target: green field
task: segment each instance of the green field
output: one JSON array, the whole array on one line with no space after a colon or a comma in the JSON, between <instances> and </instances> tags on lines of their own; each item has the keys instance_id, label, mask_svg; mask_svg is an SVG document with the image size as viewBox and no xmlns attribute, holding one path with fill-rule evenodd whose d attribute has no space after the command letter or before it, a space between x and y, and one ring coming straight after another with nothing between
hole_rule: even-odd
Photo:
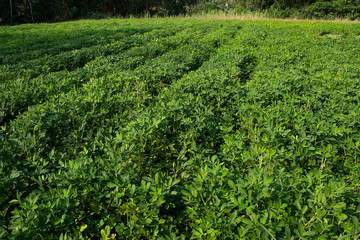
<instances>
[{"instance_id":1,"label":"green field","mask_svg":"<svg viewBox=\"0 0 360 240\"><path fill-rule=\"evenodd\" d=\"M360 24L353 23L210 20L170 18L166 19L145 19L81 21L52 24L35 24L0 27L0 239L290 239L360 239Z\"/></svg>"}]
</instances>

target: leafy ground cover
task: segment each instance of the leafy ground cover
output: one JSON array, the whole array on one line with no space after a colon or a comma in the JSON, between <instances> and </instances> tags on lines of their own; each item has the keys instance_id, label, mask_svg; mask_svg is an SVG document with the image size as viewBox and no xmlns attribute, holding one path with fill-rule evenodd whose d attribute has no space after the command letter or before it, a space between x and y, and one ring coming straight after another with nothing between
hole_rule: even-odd
<instances>
[{"instance_id":1,"label":"leafy ground cover","mask_svg":"<svg viewBox=\"0 0 360 240\"><path fill-rule=\"evenodd\" d=\"M301 22L172 19L146 20L122 20L81 21L70 23L27 25L1 28L0 83L0 239L358 239L360 235L360 161L360 26L356 24Z\"/></svg>"}]
</instances>

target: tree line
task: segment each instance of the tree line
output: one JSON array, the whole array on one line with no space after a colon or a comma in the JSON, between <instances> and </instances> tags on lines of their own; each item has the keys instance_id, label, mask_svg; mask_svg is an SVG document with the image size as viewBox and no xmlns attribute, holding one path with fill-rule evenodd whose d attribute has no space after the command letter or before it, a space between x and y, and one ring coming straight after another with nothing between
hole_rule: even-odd
<instances>
[{"instance_id":1,"label":"tree line","mask_svg":"<svg viewBox=\"0 0 360 240\"><path fill-rule=\"evenodd\" d=\"M360 0L2 0L0 3L0 23L16 23L33 22L56 21L85 18L123 17L136 16L169 16L199 14L213 12L220 12L236 14L241 14L247 12L263 12L269 15L269 17L285 18L289 17L310 18L341 18L356 19L360 18Z\"/></svg>"}]
</instances>

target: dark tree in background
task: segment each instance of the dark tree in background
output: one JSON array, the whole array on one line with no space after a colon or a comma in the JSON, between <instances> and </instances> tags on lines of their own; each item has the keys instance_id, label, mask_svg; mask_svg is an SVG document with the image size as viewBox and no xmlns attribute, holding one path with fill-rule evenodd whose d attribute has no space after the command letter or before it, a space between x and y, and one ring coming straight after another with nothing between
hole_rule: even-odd
<instances>
[{"instance_id":1,"label":"dark tree in background","mask_svg":"<svg viewBox=\"0 0 360 240\"><path fill-rule=\"evenodd\" d=\"M67 20L81 18L96 18L96 15L100 17L105 15L110 16L126 17L131 15L136 16L140 16L147 13L151 15L174 15L186 13L186 9L198 2L195 0L9 0L9 2L0 1L0 16L5 23L11 23L12 16L14 16L14 20L18 23L36 21L34 22ZM13 9L14 13L10 10Z\"/></svg>"},{"instance_id":2,"label":"dark tree in background","mask_svg":"<svg viewBox=\"0 0 360 240\"><path fill-rule=\"evenodd\" d=\"M228 11L229 9L234 12L238 9L242 11L252 11L267 12L275 17L280 16L289 17L292 13L303 14L295 17L319 18L342 17L355 19L360 17L360 0L8 0L10 1L2 0L0 3L0 18L2 23L18 23L31 22L58 21L83 18L101 18L106 16L115 17L142 16L146 15L151 16L155 15L162 16L185 14L193 14L197 8L197 13L206 12L207 10ZM282 11L286 11L285 16Z\"/></svg>"},{"instance_id":3,"label":"dark tree in background","mask_svg":"<svg viewBox=\"0 0 360 240\"><path fill-rule=\"evenodd\" d=\"M30 1L31 0L27 0L30 12L32 22L34 22L33 12L32 11L32 7Z\"/></svg>"},{"instance_id":4,"label":"dark tree in background","mask_svg":"<svg viewBox=\"0 0 360 240\"><path fill-rule=\"evenodd\" d=\"M10 21L12 24L13 20L13 13L12 4L12 0L10 0Z\"/></svg>"}]
</instances>

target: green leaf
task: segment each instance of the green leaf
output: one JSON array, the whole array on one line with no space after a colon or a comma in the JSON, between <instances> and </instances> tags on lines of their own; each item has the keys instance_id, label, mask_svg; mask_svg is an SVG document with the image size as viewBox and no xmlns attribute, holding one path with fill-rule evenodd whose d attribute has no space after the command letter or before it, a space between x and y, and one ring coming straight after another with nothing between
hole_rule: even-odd
<instances>
[{"instance_id":1,"label":"green leaf","mask_svg":"<svg viewBox=\"0 0 360 240\"><path fill-rule=\"evenodd\" d=\"M110 182L108 184L107 182L107 186L110 188L114 188L118 186L114 183Z\"/></svg>"},{"instance_id":2,"label":"green leaf","mask_svg":"<svg viewBox=\"0 0 360 240\"><path fill-rule=\"evenodd\" d=\"M359 229L359 221L357 217L356 216L352 216L352 220L354 227L354 229Z\"/></svg>"},{"instance_id":3,"label":"green leaf","mask_svg":"<svg viewBox=\"0 0 360 240\"><path fill-rule=\"evenodd\" d=\"M106 239L107 236L105 230L103 229L101 229L101 237L102 235L103 239Z\"/></svg>"},{"instance_id":4,"label":"green leaf","mask_svg":"<svg viewBox=\"0 0 360 240\"><path fill-rule=\"evenodd\" d=\"M270 177L266 175L264 177L264 185L268 185L273 182L273 177Z\"/></svg>"},{"instance_id":5,"label":"green leaf","mask_svg":"<svg viewBox=\"0 0 360 240\"><path fill-rule=\"evenodd\" d=\"M230 223L237 223L235 222L237 215L237 211L234 211L230 216Z\"/></svg>"},{"instance_id":6,"label":"green leaf","mask_svg":"<svg viewBox=\"0 0 360 240\"><path fill-rule=\"evenodd\" d=\"M337 216L340 221L343 221L347 219L348 217L346 214L342 213L341 214Z\"/></svg>"},{"instance_id":7,"label":"green leaf","mask_svg":"<svg viewBox=\"0 0 360 240\"><path fill-rule=\"evenodd\" d=\"M336 239L339 240L351 239L353 239L349 237L354 236L354 234L348 234L343 236L342 236Z\"/></svg>"},{"instance_id":8,"label":"green leaf","mask_svg":"<svg viewBox=\"0 0 360 240\"><path fill-rule=\"evenodd\" d=\"M235 184L232 180L228 180L228 184L232 189L236 191L237 189Z\"/></svg>"},{"instance_id":9,"label":"green leaf","mask_svg":"<svg viewBox=\"0 0 360 240\"><path fill-rule=\"evenodd\" d=\"M101 231L101 236L106 239L110 234L110 227L108 226L106 226L104 230L103 228Z\"/></svg>"},{"instance_id":10,"label":"green leaf","mask_svg":"<svg viewBox=\"0 0 360 240\"><path fill-rule=\"evenodd\" d=\"M189 198L191 198L192 197L189 191L182 189L181 192L183 195Z\"/></svg>"},{"instance_id":11,"label":"green leaf","mask_svg":"<svg viewBox=\"0 0 360 240\"><path fill-rule=\"evenodd\" d=\"M238 202L236 198L234 197L236 196L230 196L230 200L236 205L238 205Z\"/></svg>"},{"instance_id":12,"label":"green leaf","mask_svg":"<svg viewBox=\"0 0 360 240\"><path fill-rule=\"evenodd\" d=\"M304 232L303 235L304 236L313 236L317 234L317 232L315 231L306 231L308 232Z\"/></svg>"},{"instance_id":13,"label":"green leaf","mask_svg":"<svg viewBox=\"0 0 360 240\"><path fill-rule=\"evenodd\" d=\"M288 225L287 227L286 225L285 230L285 234L287 239L290 239L291 235L291 231Z\"/></svg>"},{"instance_id":14,"label":"green leaf","mask_svg":"<svg viewBox=\"0 0 360 240\"><path fill-rule=\"evenodd\" d=\"M342 202L338 202L340 203L337 203L332 207L336 209L341 209L346 207L346 203Z\"/></svg>"},{"instance_id":15,"label":"green leaf","mask_svg":"<svg viewBox=\"0 0 360 240\"><path fill-rule=\"evenodd\" d=\"M80 232L83 232L87 227L86 223L84 226L83 224L80 228Z\"/></svg>"}]
</instances>

